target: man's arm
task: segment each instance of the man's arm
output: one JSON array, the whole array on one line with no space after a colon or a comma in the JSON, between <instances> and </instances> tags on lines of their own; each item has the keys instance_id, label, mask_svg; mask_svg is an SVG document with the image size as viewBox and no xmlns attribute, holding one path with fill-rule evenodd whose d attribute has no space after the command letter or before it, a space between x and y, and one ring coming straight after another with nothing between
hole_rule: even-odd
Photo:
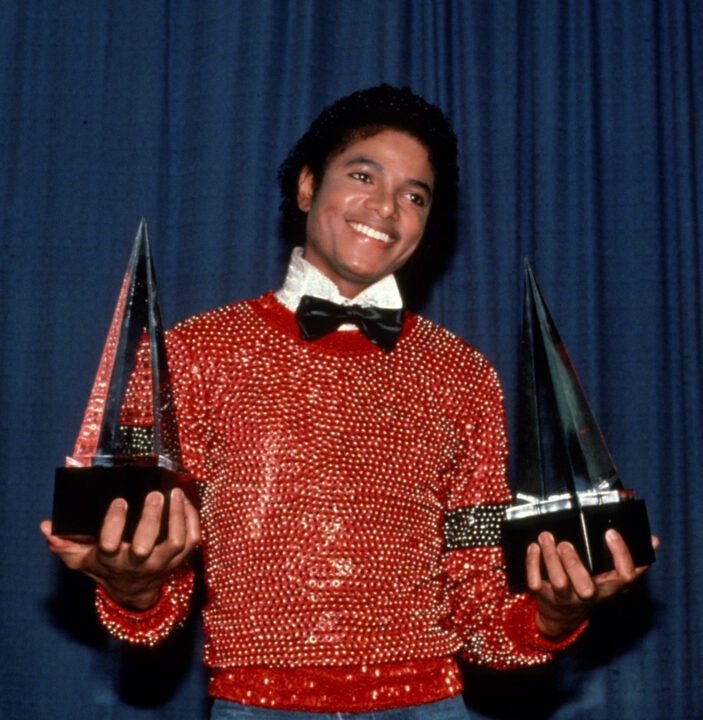
<instances>
[{"instance_id":1,"label":"man's arm","mask_svg":"<svg viewBox=\"0 0 703 720\"><path fill-rule=\"evenodd\" d=\"M617 533L607 539L616 565L614 570L592 578L581 562L572 546L561 542L557 548L551 535L543 533L538 542L530 546L526 557L529 594L515 595L509 592L503 569L503 556L493 513L478 513L474 519L472 546L452 551L447 558L453 621L465 641L464 654L471 661L503 668L546 661L557 650L576 638L585 626L588 613L594 604L628 588L647 568L635 568L628 548ZM476 399L473 405L459 396L453 413L468 431L464 437L468 451L461 454L450 489L450 511L459 508L497 508L509 501L505 470L506 442L501 391L497 376L486 363L484 373L472 383ZM546 579L542 579L542 562L547 570Z\"/></svg>"}]
</instances>

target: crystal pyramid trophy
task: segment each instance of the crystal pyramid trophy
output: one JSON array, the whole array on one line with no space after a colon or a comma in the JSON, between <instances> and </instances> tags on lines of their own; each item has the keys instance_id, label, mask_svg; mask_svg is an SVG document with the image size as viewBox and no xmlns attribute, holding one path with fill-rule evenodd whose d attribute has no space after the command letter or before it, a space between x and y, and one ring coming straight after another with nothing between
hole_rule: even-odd
<instances>
[{"instance_id":1,"label":"crystal pyramid trophy","mask_svg":"<svg viewBox=\"0 0 703 720\"><path fill-rule=\"evenodd\" d=\"M142 510L144 499L151 490L162 490L166 501L162 514L162 538L167 528L169 490L180 486L195 505L197 501L196 484L183 469L165 350L163 327L160 314L147 225L143 218L140 223L85 414L72 456L66 459L66 467L56 469L52 518L52 533L65 536L98 536L107 508L113 499L120 497L127 501L128 511L123 539L131 539ZM138 388L139 412L128 412L123 408L128 390L133 384Z\"/></svg>"},{"instance_id":2,"label":"crystal pyramid trophy","mask_svg":"<svg viewBox=\"0 0 703 720\"><path fill-rule=\"evenodd\" d=\"M622 535L630 550L636 566L651 564L655 559L644 501L635 499L634 491L624 489L601 432L536 282L531 268L526 261L523 321L517 485L514 503L507 510L502 526L502 539L509 585L516 591L526 586L526 549L542 531L551 531L557 543L566 540L574 545L583 563L593 575L613 569L612 557L605 542L605 531L612 527Z\"/></svg>"}]
</instances>

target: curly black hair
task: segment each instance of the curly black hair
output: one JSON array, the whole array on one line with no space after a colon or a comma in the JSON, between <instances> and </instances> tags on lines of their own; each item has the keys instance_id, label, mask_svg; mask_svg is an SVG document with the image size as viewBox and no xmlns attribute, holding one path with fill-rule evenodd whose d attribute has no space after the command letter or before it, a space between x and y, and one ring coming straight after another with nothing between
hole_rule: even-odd
<instances>
[{"instance_id":1,"label":"curly black hair","mask_svg":"<svg viewBox=\"0 0 703 720\"><path fill-rule=\"evenodd\" d=\"M453 250L458 177L456 136L443 112L407 88L384 84L355 92L338 100L324 109L293 148L279 168L278 177L281 194L281 228L284 239L292 245L304 245L306 215L297 205L298 177L303 167L310 167L317 188L331 159L344 150L348 144L358 139L372 136L385 129L400 130L416 138L427 150L435 177L432 205L422 242L408 263L397 273L407 303L411 300L421 301L428 287L427 278L442 272Z\"/></svg>"}]
</instances>

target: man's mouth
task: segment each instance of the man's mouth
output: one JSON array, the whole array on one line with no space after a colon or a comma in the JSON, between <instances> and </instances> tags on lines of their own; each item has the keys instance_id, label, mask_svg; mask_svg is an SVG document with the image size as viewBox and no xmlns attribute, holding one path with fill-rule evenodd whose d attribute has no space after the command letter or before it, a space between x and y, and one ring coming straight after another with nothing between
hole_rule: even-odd
<instances>
[{"instance_id":1,"label":"man's mouth","mask_svg":"<svg viewBox=\"0 0 703 720\"><path fill-rule=\"evenodd\" d=\"M394 238L387 233L370 227L362 223L356 222L349 222L349 224L355 231L372 239L387 243L393 242Z\"/></svg>"}]
</instances>

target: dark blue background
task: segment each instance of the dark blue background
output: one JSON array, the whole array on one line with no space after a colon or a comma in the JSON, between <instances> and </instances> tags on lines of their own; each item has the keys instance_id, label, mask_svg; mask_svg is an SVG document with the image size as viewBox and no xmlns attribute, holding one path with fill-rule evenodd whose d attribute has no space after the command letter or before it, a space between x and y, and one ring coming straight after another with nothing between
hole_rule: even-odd
<instances>
[{"instance_id":1,"label":"dark blue background","mask_svg":"<svg viewBox=\"0 0 703 720\"><path fill-rule=\"evenodd\" d=\"M528 255L626 484L646 498L653 527L663 539L658 561L641 587L595 614L589 634L550 668L503 675L467 670L467 702L492 717L538 717L681 718L701 716L703 663L701 472L702 299L701 216L703 209L703 3L696 0L363 1L335 4L322 0L186 1L5 0L0 7L0 299L0 533L0 714L9 718L103 718L202 717L205 706L197 624L152 654L127 650L106 639L92 616L90 583L64 572L46 551L36 525L50 512L53 469L73 447L139 218L149 219L164 317L168 325L196 311L260 293L280 283L285 254L277 233L276 167L319 110L340 95L382 81L408 85L447 110L460 139L462 171L458 247L450 270L435 284L423 312L469 340L492 360L504 381L510 428L514 427L523 256Z\"/></svg>"}]
</instances>

